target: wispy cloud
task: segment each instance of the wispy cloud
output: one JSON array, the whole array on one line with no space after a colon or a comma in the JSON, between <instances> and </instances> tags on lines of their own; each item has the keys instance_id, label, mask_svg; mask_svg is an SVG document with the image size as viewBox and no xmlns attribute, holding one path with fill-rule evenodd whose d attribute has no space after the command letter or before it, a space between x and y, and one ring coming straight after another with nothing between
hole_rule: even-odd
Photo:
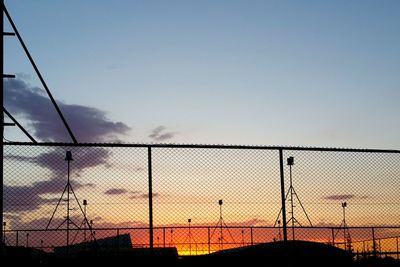
<instances>
[{"instance_id":1,"label":"wispy cloud","mask_svg":"<svg viewBox=\"0 0 400 267\"><path fill-rule=\"evenodd\" d=\"M6 79L4 82L4 97L5 107L14 115L18 115L29 121L29 125L32 129L36 137L44 141L70 142L70 139L65 128L57 114L50 100L39 87L35 87L20 79ZM120 136L125 134L131 129L127 125L121 122L114 122L109 119L104 111L93 107L69 104L59 101L57 102L71 128L75 136L79 142L94 142L117 141Z\"/></svg>"},{"instance_id":2,"label":"wispy cloud","mask_svg":"<svg viewBox=\"0 0 400 267\"><path fill-rule=\"evenodd\" d=\"M112 195L119 195L128 193L128 190L119 188L112 188L114 189L110 189L104 192L105 194Z\"/></svg>"},{"instance_id":3,"label":"wispy cloud","mask_svg":"<svg viewBox=\"0 0 400 267\"><path fill-rule=\"evenodd\" d=\"M370 198L369 196L365 195L359 196L352 194L339 194L337 195L329 195L324 197L324 199L329 200L342 200L359 199L366 199Z\"/></svg>"},{"instance_id":4,"label":"wispy cloud","mask_svg":"<svg viewBox=\"0 0 400 267\"><path fill-rule=\"evenodd\" d=\"M141 193L137 192L137 193L132 194L128 197L131 199L147 199L149 198L149 194L147 193ZM154 197L158 197L161 195L158 193L152 193L153 199Z\"/></svg>"},{"instance_id":5,"label":"wispy cloud","mask_svg":"<svg viewBox=\"0 0 400 267\"><path fill-rule=\"evenodd\" d=\"M108 195L129 195L128 198L131 199L148 199L149 195L149 194L142 191L130 191L126 189L122 188L113 188L106 190L104 193ZM152 196L155 197L159 197L159 193L153 193Z\"/></svg>"},{"instance_id":6,"label":"wispy cloud","mask_svg":"<svg viewBox=\"0 0 400 267\"><path fill-rule=\"evenodd\" d=\"M166 127L162 125L160 125L152 130L151 134L149 136L152 140L157 141L164 141L170 139L174 137L176 133L172 132L168 132Z\"/></svg>"}]
</instances>

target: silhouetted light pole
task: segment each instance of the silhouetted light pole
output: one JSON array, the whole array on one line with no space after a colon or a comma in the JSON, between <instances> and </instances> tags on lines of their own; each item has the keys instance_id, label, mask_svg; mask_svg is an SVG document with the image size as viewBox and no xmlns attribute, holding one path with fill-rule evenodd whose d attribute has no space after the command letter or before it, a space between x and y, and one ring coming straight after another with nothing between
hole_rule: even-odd
<instances>
[{"instance_id":1,"label":"silhouetted light pole","mask_svg":"<svg viewBox=\"0 0 400 267\"><path fill-rule=\"evenodd\" d=\"M291 212L291 217L286 223L287 225L290 221L292 224L292 240L295 240L295 223L296 223L301 226L302 226L299 221L295 218L294 213L294 198L296 198L302 209L311 227L313 226L311 221L308 216L308 215L293 186L292 175L292 167L294 164L294 157L291 157L287 158L287 164L289 167L290 185L287 193L285 199L285 204L287 199L289 194L290 194L290 199L291 209L290 214ZM274 228L279 220L280 215L282 212L282 208L281 208L274 225ZM284 225L285 227L285 222Z\"/></svg>"},{"instance_id":2,"label":"silhouetted light pole","mask_svg":"<svg viewBox=\"0 0 400 267\"><path fill-rule=\"evenodd\" d=\"M220 244L220 248L222 251L223 247L223 243L224 239L223 234L223 227L225 226L234 244L235 242L235 241L232 235L229 230L228 226L225 223L222 216L222 209L223 201L221 198L218 202L220 209L220 215L219 220L212 233L211 234L211 239L214 234L215 231L218 227L220 230L220 236L218 239L218 240Z\"/></svg>"}]
</instances>

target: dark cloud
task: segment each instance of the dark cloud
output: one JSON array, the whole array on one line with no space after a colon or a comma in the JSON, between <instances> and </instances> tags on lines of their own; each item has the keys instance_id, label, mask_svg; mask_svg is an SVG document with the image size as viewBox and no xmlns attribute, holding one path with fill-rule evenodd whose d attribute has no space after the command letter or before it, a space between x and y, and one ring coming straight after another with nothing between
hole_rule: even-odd
<instances>
[{"instance_id":1,"label":"dark cloud","mask_svg":"<svg viewBox=\"0 0 400 267\"><path fill-rule=\"evenodd\" d=\"M106 191L105 190L105 194L114 195L119 195L128 193L128 190L119 188L112 188L114 189L110 189Z\"/></svg>"},{"instance_id":2,"label":"dark cloud","mask_svg":"<svg viewBox=\"0 0 400 267\"><path fill-rule=\"evenodd\" d=\"M108 191L103 192L108 195L120 195L129 194L129 199L148 199L149 195L148 193L145 193L141 191L128 191L127 189L121 188L113 188L111 189L106 190ZM152 193L153 197L158 197L159 195L159 193Z\"/></svg>"},{"instance_id":3,"label":"dark cloud","mask_svg":"<svg viewBox=\"0 0 400 267\"><path fill-rule=\"evenodd\" d=\"M58 194L62 192L66 184L66 176L65 149L59 147L47 152L43 153L35 157L22 156L16 155L5 155L3 159L10 160L14 160L28 162L35 164L51 171L49 179L43 181L35 182L28 186L11 186L5 185L3 194L4 196L4 208L5 212L11 212L32 211L38 209L43 205L55 203L57 199L42 198L46 194ZM88 168L103 165L107 167L110 166L108 160L111 154L110 151L104 148L84 148L86 149L72 150L73 160L70 166L71 173L77 176L83 171ZM74 190L86 187L94 187L94 183L83 183L77 180L71 179L70 183Z\"/></svg>"},{"instance_id":4,"label":"dark cloud","mask_svg":"<svg viewBox=\"0 0 400 267\"><path fill-rule=\"evenodd\" d=\"M175 133L171 132L166 132L166 127L162 125L159 126L152 130L152 133L148 136L155 141L164 141L173 138L175 135Z\"/></svg>"},{"instance_id":5,"label":"dark cloud","mask_svg":"<svg viewBox=\"0 0 400 267\"><path fill-rule=\"evenodd\" d=\"M4 202L4 212L16 212L29 211L38 209L41 205L45 204L45 200L36 193L32 193L32 186L9 186L5 185L3 188Z\"/></svg>"},{"instance_id":6,"label":"dark cloud","mask_svg":"<svg viewBox=\"0 0 400 267\"><path fill-rule=\"evenodd\" d=\"M40 88L31 86L22 79L6 79L4 82L4 97L5 107L14 115L18 115L28 120L30 126L34 132L34 136L44 141L69 142L71 141L66 130L47 95ZM108 119L105 112L96 108L86 106L66 104L58 100L59 107L70 126L72 131L79 142L93 142L116 141L120 135L126 134L131 129L127 125L121 122L113 122Z\"/></svg>"},{"instance_id":7,"label":"dark cloud","mask_svg":"<svg viewBox=\"0 0 400 267\"><path fill-rule=\"evenodd\" d=\"M90 147L92 148L87 148L75 150L70 150L72 155L72 160L70 164L72 170L79 173L85 169L101 165L108 167L110 167L108 160L111 155L111 151L104 148L98 147ZM60 171L65 172L65 165L66 167L65 158L67 149L59 147L49 152L40 154L39 156L35 157L34 161L40 166L47 168L57 173Z\"/></svg>"},{"instance_id":8,"label":"dark cloud","mask_svg":"<svg viewBox=\"0 0 400 267\"><path fill-rule=\"evenodd\" d=\"M70 164L72 170L79 176L79 172L82 172L84 169L102 165L109 167L112 165L107 161L111 155L111 151L104 148L98 147L93 147L89 148L75 150L71 150L73 159ZM33 163L50 170L55 174L65 173L65 165L66 167L65 158L67 149L60 147L56 147L50 151L46 152L34 157L18 155L4 155L4 159Z\"/></svg>"},{"instance_id":9,"label":"dark cloud","mask_svg":"<svg viewBox=\"0 0 400 267\"><path fill-rule=\"evenodd\" d=\"M325 196L324 199L329 200L347 200L352 199L356 197L354 194L342 194L340 195L333 195Z\"/></svg>"},{"instance_id":10,"label":"dark cloud","mask_svg":"<svg viewBox=\"0 0 400 267\"><path fill-rule=\"evenodd\" d=\"M3 194L4 212L8 212L12 213L17 212L26 212L33 211L38 209L42 206L48 204L56 204L59 198L45 198L41 195L48 194L60 194L64 190L66 183L65 178L60 179L58 178L53 178L46 181L37 182L30 186L10 186L4 185L3 190ZM71 185L74 190L85 187L92 187L92 184L84 184L77 182L71 181Z\"/></svg>"}]
</instances>

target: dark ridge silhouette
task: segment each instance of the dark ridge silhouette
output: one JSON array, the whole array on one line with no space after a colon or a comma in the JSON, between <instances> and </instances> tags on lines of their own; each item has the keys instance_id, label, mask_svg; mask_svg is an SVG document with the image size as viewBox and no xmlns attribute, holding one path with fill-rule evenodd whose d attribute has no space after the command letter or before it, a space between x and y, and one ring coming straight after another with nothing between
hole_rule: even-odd
<instances>
[{"instance_id":1,"label":"dark ridge silhouette","mask_svg":"<svg viewBox=\"0 0 400 267\"><path fill-rule=\"evenodd\" d=\"M201 266L246 266L248 265L267 266L352 266L353 262L352 255L343 250L327 244L305 241L288 241L286 247L283 241L266 243L238 248L225 250L202 256L194 261L193 258L185 258L188 264L184 266Z\"/></svg>"},{"instance_id":2,"label":"dark ridge silhouette","mask_svg":"<svg viewBox=\"0 0 400 267\"><path fill-rule=\"evenodd\" d=\"M344 250L325 244L306 241L288 241L287 245L280 241L220 251L208 255L192 256L178 256L176 248L156 248L152 250L147 248L132 248L124 247L114 248L110 247L77 249L79 246L69 255L53 253L47 253L37 249L22 247L5 247L4 262L17 266L27 266L34 267L38 266L49 267L73 266L75 267L86 266L170 266L187 267L200 266L204 267L223 266L292 266L323 267L327 266L344 267L400 267L400 261L393 258L368 257L354 260L352 254ZM103 242L103 245L111 243Z\"/></svg>"}]
</instances>

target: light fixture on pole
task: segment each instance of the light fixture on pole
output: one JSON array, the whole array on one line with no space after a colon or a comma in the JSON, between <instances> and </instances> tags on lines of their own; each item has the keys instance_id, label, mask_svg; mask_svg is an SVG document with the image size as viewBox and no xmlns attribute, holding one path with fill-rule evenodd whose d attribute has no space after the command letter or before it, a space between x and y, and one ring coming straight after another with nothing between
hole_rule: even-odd
<instances>
[{"instance_id":1,"label":"light fixture on pole","mask_svg":"<svg viewBox=\"0 0 400 267\"><path fill-rule=\"evenodd\" d=\"M196 245L196 242L191 232L191 220L189 217L188 222L188 234L187 238L189 246L189 254L192 255L192 240Z\"/></svg>"},{"instance_id":2,"label":"light fixture on pole","mask_svg":"<svg viewBox=\"0 0 400 267\"><path fill-rule=\"evenodd\" d=\"M344 249L350 252L352 251L352 245L350 233L349 229L347 225L346 218L346 214L347 202L342 202L341 204L343 212L343 218L341 224L336 233L334 236L335 239L338 233L339 233L342 228L343 230L343 239Z\"/></svg>"},{"instance_id":3,"label":"light fixture on pole","mask_svg":"<svg viewBox=\"0 0 400 267\"><path fill-rule=\"evenodd\" d=\"M213 237L215 230L219 228L220 232L220 235L218 239L219 241L221 251L223 248L224 241L223 232L223 228L225 227L229 234L234 244L235 242L235 241L228 227L224 221L222 215L222 209L223 201L221 198L218 202L220 209L220 216L218 222L212 232L210 239Z\"/></svg>"}]
</instances>

